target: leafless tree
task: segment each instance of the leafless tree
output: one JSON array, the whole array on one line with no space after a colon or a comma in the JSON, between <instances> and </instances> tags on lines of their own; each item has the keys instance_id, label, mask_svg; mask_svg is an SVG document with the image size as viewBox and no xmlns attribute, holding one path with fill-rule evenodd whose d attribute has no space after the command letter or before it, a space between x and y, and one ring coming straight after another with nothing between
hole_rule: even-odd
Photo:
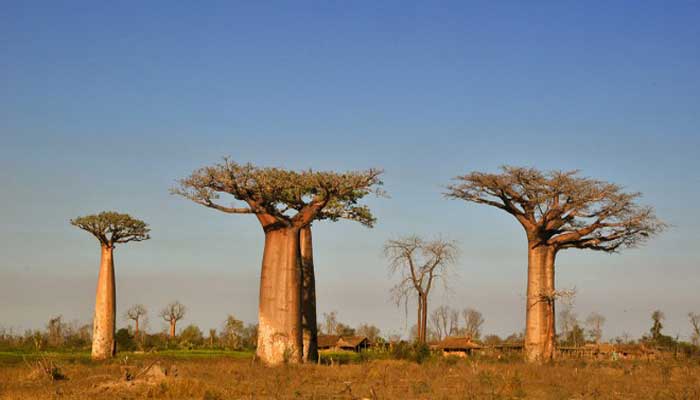
<instances>
[{"instance_id":1,"label":"leafless tree","mask_svg":"<svg viewBox=\"0 0 700 400\"><path fill-rule=\"evenodd\" d=\"M434 340L441 340L448 336L456 334L459 329L459 315L457 311L448 306L442 305L433 310L430 316L430 321L434 335L435 335Z\"/></svg>"},{"instance_id":2,"label":"leafless tree","mask_svg":"<svg viewBox=\"0 0 700 400\"><path fill-rule=\"evenodd\" d=\"M700 314L694 313L692 312L688 314L689 321L693 330L691 338L692 343L696 346L700 346Z\"/></svg>"},{"instance_id":3,"label":"leafless tree","mask_svg":"<svg viewBox=\"0 0 700 400\"><path fill-rule=\"evenodd\" d=\"M481 328L484 322L483 315L478 310L471 308L467 308L462 311L462 316L465 324L464 333L468 336L474 339L479 339L481 335Z\"/></svg>"},{"instance_id":4,"label":"leafless tree","mask_svg":"<svg viewBox=\"0 0 700 400\"><path fill-rule=\"evenodd\" d=\"M186 311L186 307L177 301L169 304L164 308L163 308L159 314L159 316L163 318L165 322L169 322L169 338L175 338L176 330L176 325L178 321L184 318Z\"/></svg>"},{"instance_id":5,"label":"leafless tree","mask_svg":"<svg viewBox=\"0 0 700 400\"><path fill-rule=\"evenodd\" d=\"M316 329L315 301L306 296L315 284L304 277L304 272L309 273L313 270L303 259L308 259L309 252L303 258L300 246L301 232L315 220L344 218L361 220L373 218L367 207L358 205L358 201L367 195L379 191L381 170L371 169L366 171L341 173L306 170L299 172L276 168L263 168L247 164L243 165L226 158L222 163L196 170L187 178L180 180L179 187L172 189L172 193L183 196L201 205L229 214L251 214L256 216L265 234L265 241L260 284L258 344L256 351L259 358L267 364L277 364L287 361L294 363L304 360L304 331ZM219 199L222 194L232 196L240 204L227 206L220 203Z\"/></svg>"},{"instance_id":6,"label":"leafless tree","mask_svg":"<svg viewBox=\"0 0 700 400\"><path fill-rule=\"evenodd\" d=\"M446 276L449 272L449 268L456 263L458 251L455 242L441 239L427 241L417 236L410 236L394 240L390 240L385 243L384 250L385 255L389 261L389 269L391 274L399 274L400 280L392 289L392 295L398 305L407 302L409 298L415 296L417 300L417 310L418 342L426 343L427 332L428 304L428 296L435 283L439 280L445 285L447 284Z\"/></svg>"},{"instance_id":7,"label":"leafless tree","mask_svg":"<svg viewBox=\"0 0 700 400\"><path fill-rule=\"evenodd\" d=\"M147 314L147 309L141 304L136 304L131 307L126 311L124 315L126 319L134 321L135 327L134 336L137 337L139 336L140 328L140 322Z\"/></svg>"},{"instance_id":8,"label":"leafless tree","mask_svg":"<svg viewBox=\"0 0 700 400\"><path fill-rule=\"evenodd\" d=\"M602 315L596 312L591 312L587 317L585 322L588 328L588 332L590 337L595 343L599 343L602 337L603 327L607 319Z\"/></svg>"},{"instance_id":9,"label":"leafless tree","mask_svg":"<svg viewBox=\"0 0 700 400\"><path fill-rule=\"evenodd\" d=\"M663 230L666 225L656 217L652 208L639 206L635 201L640 197L640 193L627 193L618 185L578 176L578 171L560 171L542 172L536 169L504 166L500 174L474 172L455 178L457 182L448 186L447 197L496 207L514 216L525 230L528 242L528 286L527 291L525 356L528 361L548 360L554 358L555 316L554 304L557 294L554 284L554 270L556 253L564 249L573 248L615 252L624 247L632 247L642 244L651 236Z\"/></svg>"},{"instance_id":10,"label":"leafless tree","mask_svg":"<svg viewBox=\"0 0 700 400\"><path fill-rule=\"evenodd\" d=\"M91 357L96 361L113 357L116 352L115 330L116 324L116 294L113 252L116 245L131 242L140 242L150 238L150 229L146 223L129 215L115 212L102 212L98 214L80 217L70 220L71 224L90 233L97 238L101 246L101 263L98 278L93 326L93 336Z\"/></svg>"},{"instance_id":11,"label":"leafless tree","mask_svg":"<svg viewBox=\"0 0 700 400\"><path fill-rule=\"evenodd\" d=\"M356 334L360 336L364 336L368 338L371 343L376 342L379 337L380 333L380 329L374 325L368 324L361 324L356 330Z\"/></svg>"},{"instance_id":12,"label":"leafless tree","mask_svg":"<svg viewBox=\"0 0 700 400\"><path fill-rule=\"evenodd\" d=\"M326 335L334 335L337 330L338 323L337 318L337 311L330 311L332 312L322 314L324 319L323 326L323 330Z\"/></svg>"},{"instance_id":13,"label":"leafless tree","mask_svg":"<svg viewBox=\"0 0 700 400\"><path fill-rule=\"evenodd\" d=\"M566 338L578 323L578 318L571 304L567 304L560 310L558 319L559 329L562 338Z\"/></svg>"}]
</instances>

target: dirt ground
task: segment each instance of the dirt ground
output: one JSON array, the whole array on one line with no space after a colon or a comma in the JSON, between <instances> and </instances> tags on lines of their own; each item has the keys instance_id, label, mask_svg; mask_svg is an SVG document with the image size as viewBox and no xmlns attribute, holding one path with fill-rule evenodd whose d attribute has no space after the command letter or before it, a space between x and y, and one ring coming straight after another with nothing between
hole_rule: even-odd
<instances>
[{"instance_id":1,"label":"dirt ground","mask_svg":"<svg viewBox=\"0 0 700 400\"><path fill-rule=\"evenodd\" d=\"M683 361L595 362L569 361L538 366L515 362L460 360L431 360L421 365L407 361L381 360L338 366L307 365L267 368L249 360L226 358L198 359L172 359L148 357L131 361L120 359L104 363L63 360L56 362L58 380L51 380L48 373L33 362L0 365L0 399L203 399L207 400L224 399L521 399L700 399L700 364L699 360Z\"/></svg>"}]
</instances>

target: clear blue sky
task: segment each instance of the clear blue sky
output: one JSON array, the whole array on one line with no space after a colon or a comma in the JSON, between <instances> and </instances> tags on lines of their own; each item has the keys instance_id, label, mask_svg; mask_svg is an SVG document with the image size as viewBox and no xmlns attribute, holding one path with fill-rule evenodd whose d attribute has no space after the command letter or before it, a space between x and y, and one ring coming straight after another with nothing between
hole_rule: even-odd
<instances>
[{"instance_id":1,"label":"clear blue sky","mask_svg":"<svg viewBox=\"0 0 700 400\"><path fill-rule=\"evenodd\" d=\"M576 308L582 320L592 310L607 316L606 336L639 335L648 329L651 310L661 308L668 317L666 333L688 337L687 311L700 312L699 214L695 200L700 196L700 5L696 2L440 2L194 3L158 2L3 2L0 18L0 325L17 329L41 327L51 315L90 321L99 256L97 241L68 224L69 218L102 210L121 210L151 223L153 240L116 249L119 312L139 301L154 311L176 298L191 308L184 323L198 323L202 328L219 327L228 312L252 323L257 317L257 293L263 234L253 216L228 216L167 194L175 180L226 155L263 165L340 170L381 166L390 198L369 200L380 222L372 231L350 222L320 223L315 226L319 314L336 309L344 323L375 322L386 333L403 332L406 316L389 301L390 280L380 251L383 241L401 234L446 235L459 241L462 254L451 294L436 292L431 304L479 308L486 317L485 331L506 334L523 328L526 263L525 239L516 221L495 209L441 198L442 187L455 175L474 170L492 171L503 164L535 166L544 169L580 169L587 175L615 182L645 194L644 200L674 227L644 247L614 256L574 250L560 254L557 267L558 286L578 288ZM162 323L151 317L151 329L159 329Z\"/></svg>"}]
</instances>

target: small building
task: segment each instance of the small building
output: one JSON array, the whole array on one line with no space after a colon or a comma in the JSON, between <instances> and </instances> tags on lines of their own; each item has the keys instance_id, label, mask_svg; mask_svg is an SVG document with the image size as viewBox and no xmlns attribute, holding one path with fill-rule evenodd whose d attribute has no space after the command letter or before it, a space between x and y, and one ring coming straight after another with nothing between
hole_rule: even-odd
<instances>
[{"instance_id":1,"label":"small building","mask_svg":"<svg viewBox=\"0 0 700 400\"><path fill-rule=\"evenodd\" d=\"M358 352L365 349L369 348L370 344L368 338L364 336L350 336L328 335L318 335L318 350L341 350Z\"/></svg>"},{"instance_id":2,"label":"small building","mask_svg":"<svg viewBox=\"0 0 700 400\"><path fill-rule=\"evenodd\" d=\"M470 337L447 337L442 340L430 346L434 350L442 351L443 356L451 356L466 357L472 354L476 351L482 349L482 346L472 341Z\"/></svg>"}]
</instances>

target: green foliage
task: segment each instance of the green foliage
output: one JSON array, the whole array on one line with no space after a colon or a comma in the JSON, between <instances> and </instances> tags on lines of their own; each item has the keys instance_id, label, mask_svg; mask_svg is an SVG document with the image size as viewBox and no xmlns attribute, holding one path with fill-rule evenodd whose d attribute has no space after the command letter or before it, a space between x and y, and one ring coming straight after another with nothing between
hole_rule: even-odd
<instances>
[{"instance_id":1,"label":"green foliage","mask_svg":"<svg viewBox=\"0 0 700 400\"><path fill-rule=\"evenodd\" d=\"M412 361L420 364L429 359L431 356L430 348L427 344L418 342L411 343L403 342L399 342L394 344L391 350L391 358Z\"/></svg>"},{"instance_id":2,"label":"green foliage","mask_svg":"<svg viewBox=\"0 0 700 400\"><path fill-rule=\"evenodd\" d=\"M190 324L181 331L179 337L179 342L181 347L191 349L202 345L204 341L203 334L199 327L193 324Z\"/></svg>"},{"instance_id":3,"label":"green foliage","mask_svg":"<svg viewBox=\"0 0 700 400\"><path fill-rule=\"evenodd\" d=\"M362 358L359 353L354 352L350 351L336 350L338 351L323 351L319 352L320 363L328 365L333 364L345 364L357 362L361 361Z\"/></svg>"},{"instance_id":4,"label":"green foliage","mask_svg":"<svg viewBox=\"0 0 700 400\"><path fill-rule=\"evenodd\" d=\"M270 167L257 167L251 164L239 164L225 157L224 162L196 170L187 178L180 180L179 187L171 189L171 193L183 196L192 200L199 204L229 213L244 213L262 214L273 217L277 222L285 224L298 223L305 225L315 219L324 219L335 220L343 218L357 221L371 227L376 220L366 206L356 204L360 199L371 193L384 194L377 188L383 184L379 178L381 170L371 169L364 171L343 173L306 170L302 172ZM228 207L215 203L223 192L246 204L242 207Z\"/></svg>"},{"instance_id":5,"label":"green foliage","mask_svg":"<svg viewBox=\"0 0 700 400\"><path fill-rule=\"evenodd\" d=\"M132 241L142 241L150 238L149 234L150 229L146 223L140 220L134 218L129 215L115 212L102 212L98 214L80 217L70 220L71 224L93 234L100 242L104 246L112 247L118 243L126 243Z\"/></svg>"},{"instance_id":6,"label":"green foliage","mask_svg":"<svg viewBox=\"0 0 700 400\"><path fill-rule=\"evenodd\" d=\"M133 336L127 328L122 328L116 331L115 340L117 344L117 351L131 351L136 350L137 346Z\"/></svg>"}]
</instances>

